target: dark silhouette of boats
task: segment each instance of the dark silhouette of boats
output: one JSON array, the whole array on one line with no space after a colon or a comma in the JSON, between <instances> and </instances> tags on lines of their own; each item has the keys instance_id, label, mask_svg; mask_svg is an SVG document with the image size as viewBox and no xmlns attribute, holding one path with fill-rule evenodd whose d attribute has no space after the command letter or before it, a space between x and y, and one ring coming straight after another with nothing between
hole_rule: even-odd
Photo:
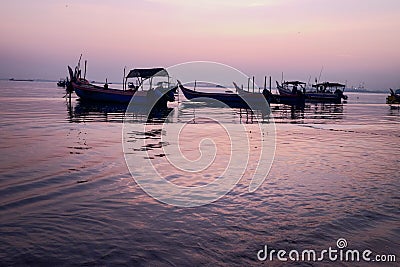
<instances>
[{"instance_id":1,"label":"dark silhouette of boats","mask_svg":"<svg viewBox=\"0 0 400 267\"><path fill-rule=\"evenodd\" d=\"M221 102L232 108L257 109L266 109L268 108L267 104L279 104L294 105L299 106L304 105L304 97L300 94L296 94L285 96L275 95L271 93L266 89L261 93L255 93L246 91L238 87L236 83L233 83L236 89L236 93L227 89L223 92L208 92L192 90L185 87L179 83L179 87L185 97L189 100L200 100L204 102L213 101L213 100Z\"/></svg>"},{"instance_id":2,"label":"dark silhouette of boats","mask_svg":"<svg viewBox=\"0 0 400 267\"><path fill-rule=\"evenodd\" d=\"M241 95L237 93L227 90L223 92L210 92L198 91L190 89L185 87L178 81L179 88L188 100L194 100L204 102L208 102L212 105L213 102L221 102L226 105L232 108L245 108L258 107L266 104L266 101L262 94L249 94Z\"/></svg>"},{"instance_id":3,"label":"dark silhouette of boats","mask_svg":"<svg viewBox=\"0 0 400 267\"><path fill-rule=\"evenodd\" d=\"M67 79L61 79L57 82L57 86L60 87L64 87L65 88L66 87L68 82Z\"/></svg>"},{"instance_id":4,"label":"dark silhouette of boats","mask_svg":"<svg viewBox=\"0 0 400 267\"><path fill-rule=\"evenodd\" d=\"M173 102L175 99L174 92L178 86L174 85L171 85L168 72L163 68L137 69L132 69L124 79L123 90L110 88L107 79L105 85L101 86L90 83L86 78L86 61L85 64L85 73L83 79L81 75L80 64L78 61L78 65L73 72L69 65L68 69L70 77L70 85L67 89L68 92L74 91L79 98L87 101L106 102L128 104L133 97L134 104L141 105L148 105L155 106L158 108L167 108L167 102ZM168 78L168 83L160 83L156 84L157 88L152 86L153 77L164 77ZM137 79L135 87L128 89L127 86L127 81L131 78ZM145 81L149 81L149 87L146 91L143 86Z\"/></svg>"},{"instance_id":5,"label":"dark silhouette of boats","mask_svg":"<svg viewBox=\"0 0 400 267\"><path fill-rule=\"evenodd\" d=\"M286 81L281 84L277 82L277 88L281 96L282 95L289 95L294 93L301 92L304 94L306 101L313 102L322 102L335 103L340 104L342 99L346 100L348 97L343 93L344 91L345 85L338 83L325 82L321 83L317 83L311 86L316 89L311 91L306 90L306 83L299 81Z\"/></svg>"},{"instance_id":6,"label":"dark silhouette of boats","mask_svg":"<svg viewBox=\"0 0 400 267\"><path fill-rule=\"evenodd\" d=\"M390 105L392 108L392 105L400 105L400 89L393 91L393 89L390 89L390 94L386 99L386 103Z\"/></svg>"},{"instance_id":7,"label":"dark silhouette of boats","mask_svg":"<svg viewBox=\"0 0 400 267\"><path fill-rule=\"evenodd\" d=\"M34 79L20 79L10 78L9 81L14 81L29 82L34 82Z\"/></svg>"},{"instance_id":8,"label":"dark silhouette of boats","mask_svg":"<svg viewBox=\"0 0 400 267\"><path fill-rule=\"evenodd\" d=\"M251 95L260 97L264 97L269 104L281 104L300 107L304 106L305 102L305 98L303 94L299 91L284 95L274 94L269 90L265 88L263 89L262 93L255 93L244 90L241 88L235 83L233 83L239 95Z\"/></svg>"}]
</instances>

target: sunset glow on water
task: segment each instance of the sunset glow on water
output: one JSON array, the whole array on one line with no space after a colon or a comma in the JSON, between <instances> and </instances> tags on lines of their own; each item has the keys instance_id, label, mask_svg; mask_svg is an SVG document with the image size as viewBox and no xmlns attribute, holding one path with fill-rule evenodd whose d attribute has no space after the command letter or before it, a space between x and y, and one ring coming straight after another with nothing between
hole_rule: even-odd
<instances>
[{"instance_id":1,"label":"sunset glow on water","mask_svg":"<svg viewBox=\"0 0 400 267\"><path fill-rule=\"evenodd\" d=\"M400 193L400 105L386 105L386 97L396 101L395 91L400 88L400 0L142 0L73 0L63 1L41 0L4 0L0 5L0 266L290 266L397 266L400 259ZM305 90L323 90L323 82L335 83L347 97L336 104L306 100ZM189 97L203 92L231 101L246 100L245 107L231 107L223 101L206 101ZM278 95L278 88L286 81L301 81L294 87ZM74 82L67 89L55 85L60 78ZM110 94L114 100L131 100L130 105L110 103ZM153 109L156 97L169 101L156 103L169 108ZM142 84L140 74L151 72ZM148 94L143 88L147 86L154 87ZM107 102L89 101L100 97ZM289 106L282 102L297 100ZM110 90L125 88L125 92Z\"/></svg>"},{"instance_id":2,"label":"sunset glow on water","mask_svg":"<svg viewBox=\"0 0 400 267\"><path fill-rule=\"evenodd\" d=\"M312 248L319 250L335 246L337 238L344 237L352 249L369 249L378 254L396 254L399 250L398 238L399 198L397 187L399 179L399 112L383 104L386 94L349 94L348 104L309 104L303 112L277 106L272 107L276 126L276 150L271 170L261 187L249 194L249 183L257 155L250 157L248 167L243 177L227 195L210 204L193 208L180 208L158 202L144 192L131 176L125 162L121 145L123 111L109 110L103 105L86 104L73 98L70 107L63 97L64 91L51 83L2 82L1 86L1 177L1 254L1 263L22 265L73 264L185 265L214 264L238 265L258 265L257 252L266 244L271 248L290 250ZM181 143L183 153L192 161L199 156L198 141L205 137L213 138L219 150L213 168L209 168L204 176L194 173L181 172L168 165L165 160L163 147L175 144L159 145L160 124L149 125L154 131L153 139L148 139L149 151L136 151L136 157L148 157L169 181L186 186L198 186L216 179L226 163L228 141L217 126L201 120L183 132ZM181 103L173 103L174 110L180 119L196 118L200 112L181 95ZM240 110L232 110L232 123L243 123L250 131L254 126L246 115L238 116ZM211 108L203 107L208 114L216 111ZM190 107L179 113L185 105ZM281 265L278 261L270 263Z\"/></svg>"}]
</instances>

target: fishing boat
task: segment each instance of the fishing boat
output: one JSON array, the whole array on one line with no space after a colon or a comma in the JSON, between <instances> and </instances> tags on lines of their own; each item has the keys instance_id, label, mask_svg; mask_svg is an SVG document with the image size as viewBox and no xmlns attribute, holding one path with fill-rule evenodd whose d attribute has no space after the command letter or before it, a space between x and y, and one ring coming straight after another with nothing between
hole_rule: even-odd
<instances>
[{"instance_id":1,"label":"fishing boat","mask_svg":"<svg viewBox=\"0 0 400 267\"><path fill-rule=\"evenodd\" d=\"M80 99L94 101L120 103L128 104L133 97L134 104L141 104L143 105L150 104L157 100L156 107L167 108L167 102L173 102L175 99L174 92L178 86L169 84L170 78L168 72L163 68L131 69L127 76L124 75L123 89L114 89L109 87L109 83L107 82L102 86L96 85L86 80L86 66L85 69L85 74L83 78L81 76L81 71L78 65L73 72L70 66L68 66L70 77L70 87L67 91L75 91L76 94ZM169 79L167 83L156 83L156 87L153 87L153 79L157 77L161 77ZM127 88L128 79L136 79L135 85L131 88ZM144 82L149 83L147 90L144 89Z\"/></svg>"},{"instance_id":2,"label":"fishing boat","mask_svg":"<svg viewBox=\"0 0 400 267\"><path fill-rule=\"evenodd\" d=\"M399 105L400 103L400 89L398 89L394 91L392 90L394 89L390 89L390 94L386 99L386 103L390 105L396 104Z\"/></svg>"},{"instance_id":3,"label":"fishing boat","mask_svg":"<svg viewBox=\"0 0 400 267\"><path fill-rule=\"evenodd\" d=\"M226 90L223 92L203 92L190 89L185 87L178 81L179 88L188 100L194 100L194 99L206 102L211 101L218 101L223 103L233 108L259 109L266 108L266 100L261 93L236 93L230 90ZM221 88L227 88L223 87L218 87Z\"/></svg>"},{"instance_id":4,"label":"fishing boat","mask_svg":"<svg viewBox=\"0 0 400 267\"><path fill-rule=\"evenodd\" d=\"M299 81L285 81L281 84L277 81L276 80L277 88L278 90L280 95L290 95L297 94L299 91L305 94L306 92L305 87L306 83Z\"/></svg>"},{"instance_id":5,"label":"fishing boat","mask_svg":"<svg viewBox=\"0 0 400 267\"><path fill-rule=\"evenodd\" d=\"M236 89L240 96L244 94L249 95L254 95L254 99L256 95L260 95L257 97L263 97L270 104L281 104L295 106L301 107L305 105L305 98L304 94L301 93L301 91L297 91L293 93L292 92L284 94L274 94L270 91L265 88L264 89L262 93L254 93L246 91L239 87L238 87L236 83L234 83L234 85Z\"/></svg>"},{"instance_id":6,"label":"fishing boat","mask_svg":"<svg viewBox=\"0 0 400 267\"><path fill-rule=\"evenodd\" d=\"M308 100L316 102L328 102L333 103L340 104L342 99L347 100L348 96L344 94L345 85L344 84L328 82L324 82L322 83L317 83L311 86L316 89L314 90L316 91L306 92L306 95L305 93L307 100Z\"/></svg>"},{"instance_id":7,"label":"fishing boat","mask_svg":"<svg viewBox=\"0 0 400 267\"><path fill-rule=\"evenodd\" d=\"M322 83L317 83L311 86L316 90L310 91L306 91L306 83L299 81L286 81L281 84L277 83L277 88L280 94L284 96L294 94L296 94L300 92L304 94L306 100L312 102L318 102L341 103L341 99L347 100L347 96L343 94L345 85L337 83L326 82Z\"/></svg>"}]
</instances>

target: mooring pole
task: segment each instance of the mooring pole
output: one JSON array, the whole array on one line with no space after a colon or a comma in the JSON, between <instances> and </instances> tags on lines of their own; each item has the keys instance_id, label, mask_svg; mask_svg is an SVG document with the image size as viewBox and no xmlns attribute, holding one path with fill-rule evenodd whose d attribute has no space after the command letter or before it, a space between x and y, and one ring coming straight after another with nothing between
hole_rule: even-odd
<instances>
[{"instance_id":1,"label":"mooring pole","mask_svg":"<svg viewBox=\"0 0 400 267\"><path fill-rule=\"evenodd\" d=\"M273 77L269 76L269 90L272 94L272 78Z\"/></svg>"}]
</instances>

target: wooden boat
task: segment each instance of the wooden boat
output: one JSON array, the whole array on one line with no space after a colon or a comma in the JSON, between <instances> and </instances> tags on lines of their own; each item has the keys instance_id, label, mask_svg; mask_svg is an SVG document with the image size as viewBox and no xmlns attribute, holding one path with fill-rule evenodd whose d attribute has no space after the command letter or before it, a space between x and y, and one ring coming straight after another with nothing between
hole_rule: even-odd
<instances>
[{"instance_id":1,"label":"wooden boat","mask_svg":"<svg viewBox=\"0 0 400 267\"><path fill-rule=\"evenodd\" d=\"M255 93L246 91L238 87L236 83L233 83L236 89L236 93L228 91L223 92L219 93L211 92L202 92L189 89L183 86L179 82L179 87L182 92L187 99L190 100L197 98L202 98L206 101L210 99L219 101L231 107L236 108L259 109L267 109L267 104L283 104L295 106L304 106L305 100L304 95L298 94L287 95L283 96L270 93L268 90L264 89L262 93Z\"/></svg>"},{"instance_id":2,"label":"wooden boat","mask_svg":"<svg viewBox=\"0 0 400 267\"><path fill-rule=\"evenodd\" d=\"M173 102L175 99L174 92L178 86L171 86L169 82L169 76L167 71L163 68L139 69L132 69L124 79L123 90L110 88L107 82L102 86L94 85L84 78L81 77L81 70L76 66L74 73L68 65L71 83L67 91L75 91L76 94L80 99L94 101L120 103L128 104L133 97L135 104L144 104L142 105L150 104L156 100L154 99L159 99L156 106L159 107L166 108L168 102ZM157 84L158 86L154 88L152 86L152 81L154 77L168 77L168 86L161 85ZM127 80L131 78L137 79L135 88L130 89L126 89ZM144 90L143 83L147 80L151 81L148 90Z\"/></svg>"},{"instance_id":3,"label":"wooden boat","mask_svg":"<svg viewBox=\"0 0 400 267\"><path fill-rule=\"evenodd\" d=\"M226 90L223 92L202 92L186 88L178 80L179 88L187 99L190 100L195 99L202 100L206 102L210 100L211 101L218 101L223 103L233 108L259 109L263 109L266 108L266 100L261 93L249 93L243 94L237 93L232 92L234 91Z\"/></svg>"},{"instance_id":4,"label":"wooden boat","mask_svg":"<svg viewBox=\"0 0 400 267\"><path fill-rule=\"evenodd\" d=\"M265 89L263 91L264 98L265 97L269 103L274 104L282 104L287 105L300 107L304 107L305 105L305 98L304 94L301 93L284 95L272 94L269 90Z\"/></svg>"},{"instance_id":5,"label":"wooden boat","mask_svg":"<svg viewBox=\"0 0 400 267\"><path fill-rule=\"evenodd\" d=\"M345 84L326 82L322 83L317 83L311 86L317 89L315 90L317 91L307 92L306 93L306 98L311 101L320 102L328 102L333 103L340 104L342 99L346 101L348 97L343 93L345 88Z\"/></svg>"},{"instance_id":6,"label":"wooden boat","mask_svg":"<svg viewBox=\"0 0 400 267\"><path fill-rule=\"evenodd\" d=\"M234 85L239 95L247 94L248 95L258 95L265 98L269 104L282 104L301 107L305 105L305 96L299 91L295 93L288 93L283 95L281 94L272 94L269 90L265 89L264 89L262 93L254 93L246 91L238 87L236 83L234 83Z\"/></svg>"},{"instance_id":7,"label":"wooden boat","mask_svg":"<svg viewBox=\"0 0 400 267\"><path fill-rule=\"evenodd\" d=\"M395 91L394 92L391 88L390 90L390 94L386 99L386 103L390 105L396 104L399 105L400 103L400 89L398 89Z\"/></svg>"},{"instance_id":8,"label":"wooden boat","mask_svg":"<svg viewBox=\"0 0 400 267\"><path fill-rule=\"evenodd\" d=\"M288 95L300 92L304 94L306 101L318 102L341 103L341 99L347 100L347 96L343 94L345 86L344 84L326 82L322 83L317 83L311 86L317 89L314 91L306 91L306 83L299 81L286 81L281 84L277 83L277 87L280 95Z\"/></svg>"}]
</instances>

